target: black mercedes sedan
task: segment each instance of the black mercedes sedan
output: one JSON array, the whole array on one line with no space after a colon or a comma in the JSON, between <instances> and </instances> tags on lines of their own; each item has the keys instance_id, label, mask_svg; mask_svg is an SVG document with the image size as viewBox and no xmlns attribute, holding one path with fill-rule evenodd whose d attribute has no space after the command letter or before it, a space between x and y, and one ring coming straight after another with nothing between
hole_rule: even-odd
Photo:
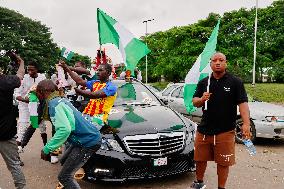
<instances>
[{"instance_id":1,"label":"black mercedes sedan","mask_svg":"<svg viewBox=\"0 0 284 189\"><path fill-rule=\"evenodd\" d=\"M95 155L91 157L88 163L91 167L91 171L92 177L98 180L109 181L115 181L122 182L128 180L161 177L182 173L194 170L193 152L194 146L195 123L180 114L162 103L154 93L143 84L136 80L114 80L113 83L118 87L117 98L109 116L108 123L109 127L102 133L102 143L101 148L97 151Z\"/></svg>"}]
</instances>

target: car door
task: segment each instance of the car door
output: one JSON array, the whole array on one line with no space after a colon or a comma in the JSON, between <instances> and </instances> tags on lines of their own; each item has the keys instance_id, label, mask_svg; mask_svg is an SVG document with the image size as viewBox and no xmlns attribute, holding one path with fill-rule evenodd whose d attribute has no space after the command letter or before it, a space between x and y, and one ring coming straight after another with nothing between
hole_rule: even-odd
<instances>
[{"instance_id":1,"label":"car door","mask_svg":"<svg viewBox=\"0 0 284 189\"><path fill-rule=\"evenodd\" d=\"M166 104L168 104L168 102L169 98L168 100L170 93L171 95L172 90L176 88L178 86L176 85L171 85L166 88L161 92L161 96L160 99Z\"/></svg>"},{"instance_id":2,"label":"car door","mask_svg":"<svg viewBox=\"0 0 284 189\"><path fill-rule=\"evenodd\" d=\"M197 123L200 123L201 121L202 116L203 112L202 113L202 108L197 108L197 110L196 111L191 113L191 114L188 113L184 104L184 100L183 91L184 87L182 86L178 97L175 100L176 107L177 111L188 116L191 120Z\"/></svg>"},{"instance_id":3,"label":"car door","mask_svg":"<svg viewBox=\"0 0 284 189\"><path fill-rule=\"evenodd\" d=\"M195 123L200 123L201 121L201 120L203 113L201 106L200 108L197 108L197 110L191 113L191 117L192 121L197 122Z\"/></svg>"},{"instance_id":4,"label":"car door","mask_svg":"<svg viewBox=\"0 0 284 189\"><path fill-rule=\"evenodd\" d=\"M185 112L181 109L183 109L182 105L183 107L183 100L184 99L180 98L180 94L182 91L183 87L181 86L178 87L172 91L170 95L169 96L168 100L169 102L169 106L173 108L175 110L181 113L183 113Z\"/></svg>"},{"instance_id":5,"label":"car door","mask_svg":"<svg viewBox=\"0 0 284 189\"><path fill-rule=\"evenodd\" d=\"M188 113L184 104L184 93L183 89L184 91L184 86L182 86L179 94L177 98L177 105L180 113L188 115Z\"/></svg>"}]
</instances>

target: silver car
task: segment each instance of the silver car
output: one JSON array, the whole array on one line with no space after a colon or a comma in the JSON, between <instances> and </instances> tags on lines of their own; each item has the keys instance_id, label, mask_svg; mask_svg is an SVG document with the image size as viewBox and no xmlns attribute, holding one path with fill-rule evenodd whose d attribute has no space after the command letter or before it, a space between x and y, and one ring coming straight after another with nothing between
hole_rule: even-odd
<instances>
[{"instance_id":1,"label":"silver car","mask_svg":"<svg viewBox=\"0 0 284 189\"><path fill-rule=\"evenodd\" d=\"M161 96L161 90L158 88L150 84L145 84L145 86L153 92L159 97Z\"/></svg>"},{"instance_id":2,"label":"silver car","mask_svg":"<svg viewBox=\"0 0 284 189\"><path fill-rule=\"evenodd\" d=\"M284 139L284 107L279 105L275 105L270 103L257 101L250 97L248 103L250 111L251 129L253 135L251 139L255 142L256 138L269 138ZM201 121L202 114L202 110L203 109L199 108L191 114L193 115L189 115L184 105L183 92L184 83L176 83L170 84L159 94L160 99L165 103L169 105L170 107L183 114L188 115L190 119L198 123ZM242 136L241 132L242 120L239 114L236 121L237 128L236 129L236 141L241 143L241 138Z\"/></svg>"}]
</instances>

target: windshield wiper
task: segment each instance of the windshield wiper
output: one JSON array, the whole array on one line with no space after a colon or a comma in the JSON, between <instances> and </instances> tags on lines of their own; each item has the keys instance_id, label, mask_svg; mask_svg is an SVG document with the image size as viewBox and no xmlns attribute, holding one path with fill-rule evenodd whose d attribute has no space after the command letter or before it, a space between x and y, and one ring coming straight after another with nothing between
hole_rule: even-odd
<instances>
[{"instance_id":1,"label":"windshield wiper","mask_svg":"<svg viewBox=\"0 0 284 189\"><path fill-rule=\"evenodd\" d=\"M139 103L135 102L137 103L124 103L120 104L126 106L129 105L134 106L132 105L137 106L142 106L149 105L151 104L143 103Z\"/></svg>"}]
</instances>

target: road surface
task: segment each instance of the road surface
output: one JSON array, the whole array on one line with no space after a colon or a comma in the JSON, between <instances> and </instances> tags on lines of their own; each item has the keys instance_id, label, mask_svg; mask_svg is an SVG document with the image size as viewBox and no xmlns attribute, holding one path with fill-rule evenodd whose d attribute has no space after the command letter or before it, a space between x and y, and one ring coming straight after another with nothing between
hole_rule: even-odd
<instances>
[{"instance_id":1,"label":"road surface","mask_svg":"<svg viewBox=\"0 0 284 189\"><path fill-rule=\"evenodd\" d=\"M249 156L243 145L237 144L236 149L237 164L231 168L226 189L266 189L270 188L277 189L284 189L284 140L279 141L269 140L260 140L256 145L257 151L257 155L253 157ZM28 189L54 189L57 182L57 175L61 167L58 163L54 165L40 159L40 151L42 147L41 139L38 131L37 131L21 156L25 164L23 168L27 182ZM139 181L134 181L126 184L108 183L98 182L100 183L93 184L82 181L79 182L82 189L120 189L124 188L131 189L147 189L151 188L156 189L184 189L188 188L194 179L194 172L181 175L159 179ZM1 156L0 159L0 189L13 189L14 187L11 175L7 168ZM205 181L208 189L212 189L217 188L217 184L216 165L212 162L210 162L205 176Z\"/></svg>"}]
</instances>

